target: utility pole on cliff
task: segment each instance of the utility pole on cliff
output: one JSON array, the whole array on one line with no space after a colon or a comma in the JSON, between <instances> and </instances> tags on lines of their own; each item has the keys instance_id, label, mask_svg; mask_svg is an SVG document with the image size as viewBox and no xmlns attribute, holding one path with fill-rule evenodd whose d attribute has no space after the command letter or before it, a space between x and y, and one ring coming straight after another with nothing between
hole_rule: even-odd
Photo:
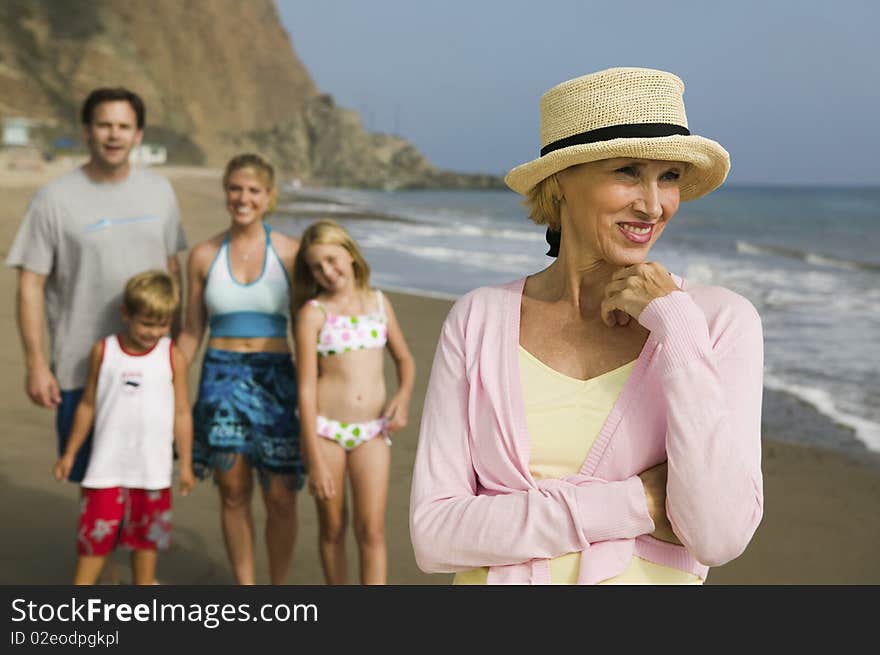
<instances>
[{"instance_id":1,"label":"utility pole on cliff","mask_svg":"<svg viewBox=\"0 0 880 655\"><path fill-rule=\"evenodd\" d=\"M393 133L394 135L399 137L401 136L400 131L400 103L396 103L395 106L394 132Z\"/></svg>"}]
</instances>

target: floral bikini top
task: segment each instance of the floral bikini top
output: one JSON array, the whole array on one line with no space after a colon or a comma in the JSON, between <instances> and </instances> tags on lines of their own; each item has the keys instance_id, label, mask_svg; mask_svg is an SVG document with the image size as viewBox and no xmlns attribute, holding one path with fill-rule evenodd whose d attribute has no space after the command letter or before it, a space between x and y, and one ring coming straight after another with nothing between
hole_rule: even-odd
<instances>
[{"instance_id":1,"label":"floral bikini top","mask_svg":"<svg viewBox=\"0 0 880 655\"><path fill-rule=\"evenodd\" d=\"M368 348L383 348L387 341L387 318L384 311L382 291L376 291L378 308L376 312L360 315L340 315L330 313L322 303L315 299L310 299L308 303L320 309L325 315L326 319L318 335L317 348L318 355L322 357Z\"/></svg>"}]
</instances>

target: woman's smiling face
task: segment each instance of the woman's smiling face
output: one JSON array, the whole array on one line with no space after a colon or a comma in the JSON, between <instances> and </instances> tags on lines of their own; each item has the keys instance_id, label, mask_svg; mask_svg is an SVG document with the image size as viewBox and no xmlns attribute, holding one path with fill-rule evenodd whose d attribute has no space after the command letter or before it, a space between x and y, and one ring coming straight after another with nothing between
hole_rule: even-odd
<instances>
[{"instance_id":1,"label":"woman's smiling face","mask_svg":"<svg viewBox=\"0 0 880 655\"><path fill-rule=\"evenodd\" d=\"M265 176L250 168L241 168L230 173L224 187L226 206L233 223L244 227L256 221L260 221L268 210L271 198L271 188L267 183Z\"/></svg>"},{"instance_id":2,"label":"woman's smiling face","mask_svg":"<svg viewBox=\"0 0 880 655\"><path fill-rule=\"evenodd\" d=\"M586 257L619 266L627 266L644 262L648 253L679 206L679 180L687 163L642 159L616 158L592 162L568 168L557 174L562 196L561 208L563 248L580 259Z\"/></svg>"}]
</instances>

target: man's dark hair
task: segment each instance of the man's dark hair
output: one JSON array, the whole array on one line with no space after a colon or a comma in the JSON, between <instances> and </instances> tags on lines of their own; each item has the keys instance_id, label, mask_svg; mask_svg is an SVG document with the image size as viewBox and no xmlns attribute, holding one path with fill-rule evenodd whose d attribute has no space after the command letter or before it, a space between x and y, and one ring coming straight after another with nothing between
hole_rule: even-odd
<instances>
[{"instance_id":1,"label":"man's dark hair","mask_svg":"<svg viewBox=\"0 0 880 655\"><path fill-rule=\"evenodd\" d=\"M140 96L133 92L123 87L117 87L109 88L106 87L93 90L88 96L84 102L81 112L81 121L83 125L88 125L92 122L95 109L98 105L106 102L119 101L125 101L129 103L136 114L138 129L143 130L145 123L145 116L146 112L144 103Z\"/></svg>"}]
</instances>

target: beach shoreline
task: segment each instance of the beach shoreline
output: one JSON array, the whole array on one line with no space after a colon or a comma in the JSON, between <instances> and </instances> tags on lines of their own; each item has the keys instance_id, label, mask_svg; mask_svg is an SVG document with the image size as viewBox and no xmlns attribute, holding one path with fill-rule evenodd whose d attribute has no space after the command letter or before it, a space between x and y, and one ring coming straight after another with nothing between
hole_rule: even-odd
<instances>
[{"instance_id":1,"label":"beach shoreline","mask_svg":"<svg viewBox=\"0 0 880 655\"><path fill-rule=\"evenodd\" d=\"M765 515L755 537L741 558L710 572L708 584L880 584L880 565L876 560L876 546L880 541L880 455L848 443L836 450L773 439L773 428L765 423L763 464L765 487ZM1 419L7 439L6 455L0 463L0 486L4 496L0 517L6 526L15 526L0 547L0 584L64 584L70 579L74 558L74 533L79 492L75 485L55 483L49 472L55 459L54 413L32 406L23 391L24 369L15 320L15 271L5 268L0 283L0 319L9 337L0 350L0 362L8 373L0 378L0 392L7 401ZM395 437L387 519L390 584L449 584L451 575L425 575L416 566L408 534L409 487L423 399L440 325L451 304L451 297L410 289L387 289L418 366L409 425ZM160 581L177 584L225 584L231 582L220 533L217 495L211 483L201 483L190 497L175 500L175 524L172 549L158 560ZM222 231L227 226L218 170L183 167L156 168L170 179L178 195L188 242L192 245ZM35 189L60 171L56 166L50 173L0 172L0 184L6 201L0 211L0 246L4 259L28 202ZM317 552L317 520L311 498L304 492L299 499L299 534L290 584L318 584L322 582ZM265 552L260 536L257 554L258 581L268 580ZM806 425L826 429L815 417L793 406L790 412ZM350 571L357 571L354 539L348 539ZM253 502L258 526L265 516L258 498ZM194 367L189 385L194 399L198 371ZM388 388L395 388L391 363L386 368Z\"/></svg>"}]
</instances>

